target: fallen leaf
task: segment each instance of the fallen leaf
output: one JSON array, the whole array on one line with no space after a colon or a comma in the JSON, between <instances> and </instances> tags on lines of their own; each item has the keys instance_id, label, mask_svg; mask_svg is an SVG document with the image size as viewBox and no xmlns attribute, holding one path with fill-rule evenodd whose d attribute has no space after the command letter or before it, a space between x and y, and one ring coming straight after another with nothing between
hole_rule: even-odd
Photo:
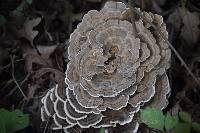
<instances>
[{"instance_id":1,"label":"fallen leaf","mask_svg":"<svg viewBox=\"0 0 200 133\"><path fill-rule=\"evenodd\" d=\"M193 12L193 13L189 11L185 8L180 8L182 7L178 8L170 15L169 16L167 22L171 24L179 31L181 31L180 37L181 36L188 44L192 44L197 42L200 36L200 29L198 27L200 23L199 16L199 14L195 12ZM183 28L182 26L183 24Z\"/></svg>"},{"instance_id":2,"label":"fallen leaf","mask_svg":"<svg viewBox=\"0 0 200 133\"><path fill-rule=\"evenodd\" d=\"M18 31L18 32L20 35L20 37L24 37L25 38L29 41L31 42L29 43L33 46L34 46L33 42L34 38L38 35L39 32L35 30L33 30L34 27L38 25L41 21L41 18L39 17L37 18L32 20L28 19L25 21L23 28Z\"/></svg>"},{"instance_id":3,"label":"fallen leaf","mask_svg":"<svg viewBox=\"0 0 200 133\"><path fill-rule=\"evenodd\" d=\"M47 46L39 46L41 45L36 46L36 48L29 45L29 44L21 42L20 46L23 52L23 58L25 59L25 63L27 72L31 73L32 72L38 69L40 68L38 68L34 69L34 64L37 65L45 67L53 67L52 64L52 59L50 59L50 54L51 56L56 49L57 47L57 45Z\"/></svg>"},{"instance_id":4,"label":"fallen leaf","mask_svg":"<svg viewBox=\"0 0 200 133\"><path fill-rule=\"evenodd\" d=\"M188 44L195 43L197 42L200 36L200 29L198 27L200 23L199 16L199 14L194 12L195 13L192 13L187 10L184 11L185 13L183 17L183 23L184 25L181 31L181 36L186 40Z\"/></svg>"},{"instance_id":5,"label":"fallen leaf","mask_svg":"<svg viewBox=\"0 0 200 133\"><path fill-rule=\"evenodd\" d=\"M65 81L64 83L65 79L64 81L65 77L65 74L62 72L56 69L50 68L43 68L39 69L38 71L36 71L34 76L32 77L36 80L40 78L45 75L45 74L50 73L50 77L49 77L51 81L55 81L53 82L57 84L62 88L63 87L65 87Z\"/></svg>"}]
</instances>

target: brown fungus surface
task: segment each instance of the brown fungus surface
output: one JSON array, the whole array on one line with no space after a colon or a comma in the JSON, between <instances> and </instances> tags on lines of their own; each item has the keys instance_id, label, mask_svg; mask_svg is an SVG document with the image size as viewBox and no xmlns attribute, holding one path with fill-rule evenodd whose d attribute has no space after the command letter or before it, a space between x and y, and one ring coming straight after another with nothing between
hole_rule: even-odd
<instances>
[{"instance_id":1,"label":"brown fungus surface","mask_svg":"<svg viewBox=\"0 0 200 133\"><path fill-rule=\"evenodd\" d=\"M149 21L155 24L167 39L168 35L166 30L166 26L161 16L155 14L143 12L138 9L137 10L144 16L132 23L136 26L133 27L129 19L122 19L123 14L125 14L129 11L125 4L118 2L107 2L102 10L98 11L94 10L89 11L83 18L82 22L78 25L76 30L70 35L70 44L68 48L68 57L70 61L68 64L66 72L66 83L68 86L64 91L60 92L58 86L52 89L43 97L42 101L43 105L41 111L43 121L47 121L49 116L53 118L52 129L65 129L66 132L76 126L83 128L88 128L92 127L96 128L103 127L115 127L118 123L120 126L131 127L132 131L136 132L138 127L137 121L133 121L134 114L138 112L141 108L146 106L161 109L165 108L167 104L166 95L169 93L170 89L168 78L166 72L170 65L170 58L171 52L167 44L160 35L156 31L152 31L149 23L146 23ZM145 22L142 18L149 20ZM136 125L133 127L128 125Z\"/></svg>"}]
</instances>

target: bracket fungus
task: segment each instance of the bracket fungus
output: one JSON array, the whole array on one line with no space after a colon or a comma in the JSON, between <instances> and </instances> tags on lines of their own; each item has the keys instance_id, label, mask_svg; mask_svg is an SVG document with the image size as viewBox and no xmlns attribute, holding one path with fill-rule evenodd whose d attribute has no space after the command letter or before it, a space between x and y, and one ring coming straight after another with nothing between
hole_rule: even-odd
<instances>
[{"instance_id":1,"label":"bracket fungus","mask_svg":"<svg viewBox=\"0 0 200 133\"><path fill-rule=\"evenodd\" d=\"M138 122L133 120L134 116L141 108L150 107L161 109L165 108L167 104L167 99L166 97L170 90L168 78L165 71L170 67L170 60L171 52L167 44L161 36L156 30L152 30L151 26L148 22L155 24L162 34L167 38L168 34L166 30L166 26L161 16L154 14L140 11L140 9L135 8L142 16L133 22L130 21L130 17L124 18L124 14L131 12L122 2L107 2L106 3L102 10L98 11L94 10L89 11L83 18L82 22L77 27L70 37L70 44L68 48L68 57L70 61L67 66L65 81L68 87L63 89L57 86L49 91L42 99L42 103L43 105L41 109L42 120L47 121L49 117L53 117L52 129L64 129L67 133L72 127L88 128L92 127L96 128L103 127L114 127L118 126L122 127L126 127L124 132L136 132L138 127Z\"/></svg>"}]
</instances>

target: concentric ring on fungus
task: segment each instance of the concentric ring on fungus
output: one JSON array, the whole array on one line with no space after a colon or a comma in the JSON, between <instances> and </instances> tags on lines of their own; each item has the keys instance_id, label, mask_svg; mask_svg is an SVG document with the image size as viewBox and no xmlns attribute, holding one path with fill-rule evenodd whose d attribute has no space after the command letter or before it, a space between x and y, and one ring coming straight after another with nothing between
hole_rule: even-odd
<instances>
[{"instance_id":1,"label":"concentric ring on fungus","mask_svg":"<svg viewBox=\"0 0 200 133\"><path fill-rule=\"evenodd\" d=\"M142 18L144 18L156 25L164 35L166 37L168 37L165 24L161 16L154 14L140 11L140 9L136 9L143 17L133 22L136 28L134 28L128 18L122 20L123 14L128 13L129 9L121 2L107 2L101 11L90 10L83 18L81 23L77 27L70 37L70 44L68 48L68 55L69 61L66 72L66 83L68 86L63 93L59 92L58 86L52 89L43 97L42 101L43 105L41 111L43 121L47 121L51 115L53 119L52 129L64 129L66 132L75 127L86 128L92 127L96 128L103 127L115 127L117 123L122 127L124 127L124 132L136 132L139 125L137 121L133 120L134 114L138 112L140 108L151 107L162 109L166 107L167 103L166 95L170 92L170 88L166 71L170 65L170 58L171 52L167 44L159 34L155 31L150 31L150 24L146 23Z\"/></svg>"}]
</instances>

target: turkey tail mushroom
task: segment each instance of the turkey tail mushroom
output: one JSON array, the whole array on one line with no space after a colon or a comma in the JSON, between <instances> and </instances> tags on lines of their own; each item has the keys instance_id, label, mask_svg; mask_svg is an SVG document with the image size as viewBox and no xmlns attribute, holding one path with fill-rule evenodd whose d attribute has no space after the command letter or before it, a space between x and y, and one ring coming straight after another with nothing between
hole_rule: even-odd
<instances>
[{"instance_id":1,"label":"turkey tail mushroom","mask_svg":"<svg viewBox=\"0 0 200 133\"><path fill-rule=\"evenodd\" d=\"M162 110L167 104L167 96L170 91L169 81L166 72L170 65L170 60L171 52L167 44L157 31L152 30L148 22L154 23L160 30L167 39L168 35L165 24L161 16L151 13L143 12L138 9L136 9L140 14L144 16L132 22L128 19L122 19L123 14L129 13L129 9L121 2L114 2L110 1L105 4L103 9L99 11L93 10L89 11L83 18L81 22L70 36L70 44L68 48L68 55L69 61L66 72L66 80L67 88L59 88L56 86L49 91L42 99L41 101L43 105L41 109L41 116L43 121L47 121L47 117L53 117L53 121L52 125L53 129L63 129L70 132L74 128L88 128L92 127L96 128L103 127L114 128L118 125L124 129L123 132L136 132L140 123L132 119L141 108L150 107L154 107ZM148 19L148 21L144 21L143 18ZM64 91L60 92L60 90L64 89ZM136 25L133 28L132 24Z\"/></svg>"}]
</instances>

